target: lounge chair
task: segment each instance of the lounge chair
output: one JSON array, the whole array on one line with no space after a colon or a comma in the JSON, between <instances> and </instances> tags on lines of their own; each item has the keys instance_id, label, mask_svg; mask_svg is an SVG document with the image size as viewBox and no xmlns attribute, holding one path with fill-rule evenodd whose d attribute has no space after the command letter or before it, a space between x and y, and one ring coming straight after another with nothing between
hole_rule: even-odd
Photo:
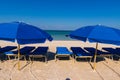
<instances>
[{"instance_id":1,"label":"lounge chair","mask_svg":"<svg viewBox=\"0 0 120 80\"><path fill-rule=\"evenodd\" d=\"M67 57L71 58L71 56L73 53L68 50L67 47L56 47L56 52L55 59L57 62L57 57Z\"/></svg>"},{"instance_id":2,"label":"lounge chair","mask_svg":"<svg viewBox=\"0 0 120 80\"><path fill-rule=\"evenodd\" d=\"M109 52L105 52L100 50L97 50L97 57L108 57L113 59L113 55ZM95 51L96 49L92 47L84 47L84 49L91 53L93 56L95 53Z\"/></svg>"},{"instance_id":3,"label":"lounge chair","mask_svg":"<svg viewBox=\"0 0 120 80\"><path fill-rule=\"evenodd\" d=\"M110 53L110 54L112 58L113 61L113 54L114 56L117 52L116 49L109 47L103 47L102 50L104 50Z\"/></svg>"},{"instance_id":4,"label":"lounge chair","mask_svg":"<svg viewBox=\"0 0 120 80\"><path fill-rule=\"evenodd\" d=\"M26 46L20 49L20 58L24 57L25 61L26 60L26 56L29 55L30 52L34 49L36 48L31 46L30 46ZM18 56L18 50L14 51L6 52L5 53L8 57L9 61L10 59L10 57L13 56L15 57L15 60Z\"/></svg>"},{"instance_id":5,"label":"lounge chair","mask_svg":"<svg viewBox=\"0 0 120 80\"><path fill-rule=\"evenodd\" d=\"M84 50L80 47L71 47L71 49L74 55L76 61L77 58L90 58L90 63L93 56L92 55L92 54L89 53Z\"/></svg>"},{"instance_id":6,"label":"lounge chair","mask_svg":"<svg viewBox=\"0 0 120 80\"><path fill-rule=\"evenodd\" d=\"M44 57L45 58L45 62L47 62L47 57L48 47L39 47L37 48L32 52L29 54L29 58L30 62L32 57L34 59L35 58Z\"/></svg>"},{"instance_id":7,"label":"lounge chair","mask_svg":"<svg viewBox=\"0 0 120 80\"><path fill-rule=\"evenodd\" d=\"M17 48L16 46L6 46L2 48L0 48L0 53L2 53L10 51Z\"/></svg>"},{"instance_id":8,"label":"lounge chair","mask_svg":"<svg viewBox=\"0 0 120 80\"><path fill-rule=\"evenodd\" d=\"M15 46L6 46L2 48L0 48L0 51L1 55L0 53L1 57L0 55L1 59L5 59L5 57L4 53L15 49L18 47Z\"/></svg>"}]
</instances>

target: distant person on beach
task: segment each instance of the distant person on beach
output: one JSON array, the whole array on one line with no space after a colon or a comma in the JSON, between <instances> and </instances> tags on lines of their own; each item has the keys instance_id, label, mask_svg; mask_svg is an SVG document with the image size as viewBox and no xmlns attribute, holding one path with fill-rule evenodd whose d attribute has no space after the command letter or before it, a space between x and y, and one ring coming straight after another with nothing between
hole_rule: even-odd
<instances>
[{"instance_id":1,"label":"distant person on beach","mask_svg":"<svg viewBox=\"0 0 120 80\"><path fill-rule=\"evenodd\" d=\"M66 78L66 80L70 80L70 78Z\"/></svg>"}]
</instances>

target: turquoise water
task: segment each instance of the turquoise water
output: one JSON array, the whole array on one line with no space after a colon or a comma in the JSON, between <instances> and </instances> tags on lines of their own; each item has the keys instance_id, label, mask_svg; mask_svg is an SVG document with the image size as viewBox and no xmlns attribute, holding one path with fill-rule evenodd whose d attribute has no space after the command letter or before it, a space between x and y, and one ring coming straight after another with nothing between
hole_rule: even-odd
<instances>
[{"instance_id":1,"label":"turquoise water","mask_svg":"<svg viewBox=\"0 0 120 80\"><path fill-rule=\"evenodd\" d=\"M54 40L74 40L70 38L65 36L66 35L67 35L72 31L62 30L46 30L50 35L51 33L51 37L52 36Z\"/></svg>"}]
</instances>

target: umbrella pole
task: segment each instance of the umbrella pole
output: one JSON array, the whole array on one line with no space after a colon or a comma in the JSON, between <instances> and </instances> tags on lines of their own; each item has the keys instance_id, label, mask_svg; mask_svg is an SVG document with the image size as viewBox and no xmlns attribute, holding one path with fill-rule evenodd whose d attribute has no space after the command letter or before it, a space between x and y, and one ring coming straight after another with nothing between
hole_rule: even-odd
<instances>
[{"instance_id":1,"label":"umbrella pole","mask_svg":"<svg viewBox=\"0 0 120 80\"><path fill-rule=\"evenodd\" d=\"M96 65L96 59L98 46L98 43L96 43L96 48L94 56L94 63L93 68L95 71Z\"/></svg>"},{"instance_id":2,"label":"umbrella pole","mask_svg":"<svg viewBox=\"0 0 120 80\"><path fill-rule=\"evenodd\" d=\"M20 70L20 60L19 62L20 58L20 45L19 43L17 48L18 50L18 70Z\"/></svg>"}]
</instances>

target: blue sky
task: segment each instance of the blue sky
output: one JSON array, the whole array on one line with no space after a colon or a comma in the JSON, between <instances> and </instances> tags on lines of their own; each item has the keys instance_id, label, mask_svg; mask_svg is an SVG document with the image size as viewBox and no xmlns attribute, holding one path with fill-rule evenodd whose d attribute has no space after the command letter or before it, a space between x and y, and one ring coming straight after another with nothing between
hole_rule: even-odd
<instances>
[{"instance_id":1,"label":"blue sky","mask_svg":"<svg viewBox=\"0 0 120 80\"><path fill-rule=\"evenodd\" d=\"M0 22L8 22L17 21L21 21L32 24L33 25L39 26L40 28L50 30L48 29L55 30L72 30L78 28L82 26L91 25L101 24L110 26L120 28L120 0L0 0Z\"/></svg>"}]
</instances>

